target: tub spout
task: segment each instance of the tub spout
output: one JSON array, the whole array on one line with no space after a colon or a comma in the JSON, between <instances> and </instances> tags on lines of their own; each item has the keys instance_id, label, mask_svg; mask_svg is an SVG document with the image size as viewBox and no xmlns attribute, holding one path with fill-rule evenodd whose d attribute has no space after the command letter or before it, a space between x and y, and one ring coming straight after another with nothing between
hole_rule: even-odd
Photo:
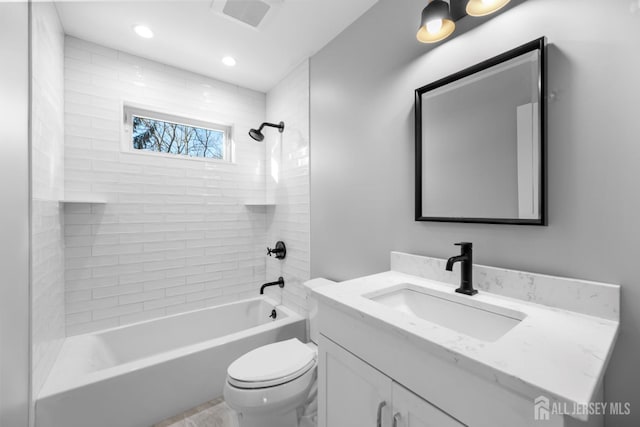
<instances>
[{"instance_id":1,"label":"tub spout","mask_svg":"<svg viewBox=\"0 0 640 427\"><path fill-rule=\"evenodd\" d=\"M271 282L266 283L262 285L260 289L260 293L261 295L264 294L264 290L266 287L278 285L282 289L285 285L283 277L279 277L277 281Z\"/></svg>"}]
</instances>

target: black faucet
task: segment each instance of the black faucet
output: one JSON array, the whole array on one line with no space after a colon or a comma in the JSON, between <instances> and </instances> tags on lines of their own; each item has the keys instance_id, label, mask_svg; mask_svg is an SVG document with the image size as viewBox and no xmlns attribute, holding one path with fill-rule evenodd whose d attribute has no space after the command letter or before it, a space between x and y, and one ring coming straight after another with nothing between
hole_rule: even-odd
<instances>
[{"instance_id":1,"label":"black faucet","mask_svg":"<svg viewBox=\"0 0 640 427\"><path fill-rule=\"evenodd\" d=\"M472 276L472 270L473 266L472 259L472 248L473 244L469 242L462 242L454 244L461 247L461 255L452 257L447 260L446 267L446 271L452 271L453 264L457 262L461 262L461 274L460 287L455 290L456 292L468 295L475 295L478 291L473 289Z\"/></svg>"},{"instance_id":2,"label":"black faucet","mask_svg":"<svg viewBox=\"0 0 640 427\"><path fill-rule=\"evenodd\" d=\"M278 285L281 289L282 288L286 285L285 284L283 277L279 277L277 281L271 282L266 283L262 285L260 289L260 293L261 295L264 294L264 290L266 287Z\"/></svg>"}]
</instances>

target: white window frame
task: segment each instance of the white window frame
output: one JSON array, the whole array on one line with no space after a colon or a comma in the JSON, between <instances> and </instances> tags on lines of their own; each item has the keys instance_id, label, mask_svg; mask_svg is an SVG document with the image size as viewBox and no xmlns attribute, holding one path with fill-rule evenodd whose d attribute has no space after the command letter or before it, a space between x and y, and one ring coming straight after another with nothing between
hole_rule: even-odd
<instances>
[{"instance_id":1,"label":"white window frame","mask_svg":"<svg viewBox=\"0 0 640 427\"><path fill-rule=\"evenodd\" d=\"M123 152L151 156L156 156L175 159L180 159L213 162L233 163L234 158L233 131L233 126L229 124L222 124L165 112L161 112L144 107L135 106L124 102L123 107L123 120L121 144ZM182 125L216 131L224 133L223 154L222 159L207 157L190 156L186 154L178 154L158 152L147 150L135 149L133 145L132 131L133 125L133 116L135 116Z\"/></svg>"}]
</instances>

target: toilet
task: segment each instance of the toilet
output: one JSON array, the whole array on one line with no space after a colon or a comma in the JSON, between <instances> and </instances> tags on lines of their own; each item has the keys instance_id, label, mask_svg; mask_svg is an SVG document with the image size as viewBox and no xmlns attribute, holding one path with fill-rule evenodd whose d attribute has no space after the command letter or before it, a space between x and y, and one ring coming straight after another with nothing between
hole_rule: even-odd
<instances>
[{"instance_id":1,"label":"toilet","mask_svg":"<svg viewBox=\"0 0 640 427\"><path fill-rule=\"evenodd\" d=\"M239 427L314 427L317 408L317 341L318 337L317 320L317 306L314 298L309 298L309 335L311 342L305 344L296 338L259 347L241 356L229 365L223 393L226 403L238 413ZM307 290L334 283L325 279L314 279L303 283Z\"/></svg>"}]
</instances>

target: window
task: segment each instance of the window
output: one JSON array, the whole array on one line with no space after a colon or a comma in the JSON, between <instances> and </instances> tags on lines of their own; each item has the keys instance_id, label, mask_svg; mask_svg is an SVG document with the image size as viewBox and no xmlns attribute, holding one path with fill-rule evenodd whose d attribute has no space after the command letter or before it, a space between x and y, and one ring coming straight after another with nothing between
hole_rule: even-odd
<instances>
[{"instance_id":1,"label":"window","mask_svg":"<svg viewBox=\"0 0 640 427\"><path fill-rule=\"evenodd\" d=\"M222 125L193 120L126 106L124 107L127 149L134 151L160 153L197 158L213 159L230 161L230 127Z\"/></svg>"}]
</instances>

